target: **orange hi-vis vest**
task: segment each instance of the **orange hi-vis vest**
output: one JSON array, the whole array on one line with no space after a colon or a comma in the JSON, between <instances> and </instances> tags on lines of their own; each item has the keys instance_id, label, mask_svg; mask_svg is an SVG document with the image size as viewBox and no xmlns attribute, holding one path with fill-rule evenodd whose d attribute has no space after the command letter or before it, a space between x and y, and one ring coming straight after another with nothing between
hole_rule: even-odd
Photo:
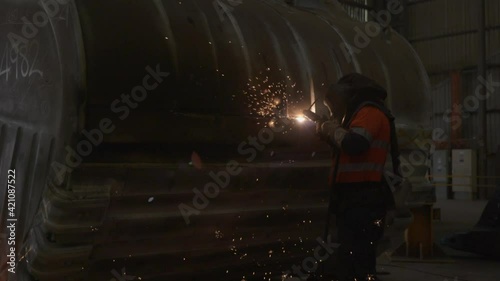
<instances>
[{"instance_id":1,"label":"orange hi-vis vest","mask_svg":"<svg viewBox=\"0 0 500 281\"><path fill-rule=\"evenodd\" d=\"M341 148L337 178L337 183L381 182L385 164L391 141L390 126L390 121L383 111L373 106L367 105L359 110L352 118L348 126L348 130L364 137L370 142L370 148L362 154L353 156L345 153Z\"/></svg>"}]
</instances>

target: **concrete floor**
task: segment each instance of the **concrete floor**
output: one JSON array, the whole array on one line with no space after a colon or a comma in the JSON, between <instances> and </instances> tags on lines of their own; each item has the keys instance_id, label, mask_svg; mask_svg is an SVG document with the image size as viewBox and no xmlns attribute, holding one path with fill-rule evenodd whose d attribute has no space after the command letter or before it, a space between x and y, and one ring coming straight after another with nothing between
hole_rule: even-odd
<instances>
[{"instance_id":1,"label":"concrete floor","mask_svg":"<svg viewBox=\"0 0 500 281\"><path fill-rule=\"evenodd\" d=\"M500 261L491 260L469 253L457 251L443 246L441 246L452 263L418 263L392 262L385 256L380 257L378 261L379 266L378 272L389 272L390 274L380 276L383 281L500 281ZM435 221L434 226L435 241L439 242L443 237L456 232L466 231L474 226L477 222L487 202L488 201L463 201L447 200L445 201L438 201L434 208L441 208L441 221Z\"/></svg>"}]
</instances>

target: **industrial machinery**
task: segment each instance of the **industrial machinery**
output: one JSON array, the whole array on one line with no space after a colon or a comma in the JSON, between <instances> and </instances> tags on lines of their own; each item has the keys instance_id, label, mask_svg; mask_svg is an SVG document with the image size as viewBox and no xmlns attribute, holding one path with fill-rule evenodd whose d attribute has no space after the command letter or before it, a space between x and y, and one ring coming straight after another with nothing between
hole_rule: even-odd
<instances>
[{"instance_id":1,"label":"industrial machinery","mask_svg":"<svg viewBox=\"0 0 500 281\"><path fill-rule=\"evenodd\" d=\"M0 4L0 183L0 227L6 233L0 236L2 281L8 275L11 280L237 280L279 278L310 255L322 231L328 196L326 183L330 162L329 148L315 139L313 126L301 116L302 111L323 95L329 85L347 73L358 72L368 75L385 87L389 95L387 103L396 117L404 170L416 194L430 191L425 179L426 161L405 160L416 150L428 156L427 146L420 144L429 139L429 81L420 60L408 42L386 25L351 20L337 1L231 0L155 0L135 1L113 0L3 0ZM387 232L387 241L396 246L409 219L403 214ZM12 248L15 258L15 275L4 254ZM321 115L326 109L318 102L311 110ZM15 174L15 185L7 185L12 170ZM11 197L15 195L15 208L8 209ZM16 247L6 244L14 239Z\"/></svg>"}]
</instances>

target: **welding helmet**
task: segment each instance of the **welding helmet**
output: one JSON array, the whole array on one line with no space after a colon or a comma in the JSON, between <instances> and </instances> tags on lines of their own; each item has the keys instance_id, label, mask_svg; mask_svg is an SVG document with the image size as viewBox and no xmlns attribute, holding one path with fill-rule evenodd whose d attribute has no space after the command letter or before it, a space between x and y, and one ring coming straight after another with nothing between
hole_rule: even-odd
<instances>
[{"instance_id":1,"label":"welding helmet","mask_svg":"<svg viewBox=\"0 0 500 281\"><path fill-rule=\"evenodd\" d=\"M382 87L373 80L365 76L358 73L351 73L340 78L338 82L330 86L324 100L324 104L331 110L333 115L337 112L344 112L349 108L355 106L364 101L370 100L383 102L387 98L387 93L383 87Z\"/></svg>"}]
</instances>

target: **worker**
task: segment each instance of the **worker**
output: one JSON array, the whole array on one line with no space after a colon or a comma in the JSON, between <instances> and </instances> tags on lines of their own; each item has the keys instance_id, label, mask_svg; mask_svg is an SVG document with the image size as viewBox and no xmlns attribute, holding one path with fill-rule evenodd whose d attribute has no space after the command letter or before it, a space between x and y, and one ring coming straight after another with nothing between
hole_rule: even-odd
<instances>
[{"instance_id":1,"label":"worker","mask_svg":"<svg viewBox=\"0 0 500 281\"><path fill-rule=\"evenodd\" d=\"M376 274L376 244L382 238L384 231L384 221L388 207L394 203L388 196L384 174L384 167L391 143L391 139L395 134L390 130L394 128L393 119L384 104L387 94L385 90L373 80L360 74L352 73L343 77L335 84L331 86L325 98L325 104L330 110L332 117L329 121L320 123L317 129L317 133L334 148L334 162L330 182L333 191L330 204L330 210L336 217L339 247L338 251L337 278L342 281L349 280L378 280ZM344 116L340 123L336 117Z\"/></svg>"}]
</instances>

